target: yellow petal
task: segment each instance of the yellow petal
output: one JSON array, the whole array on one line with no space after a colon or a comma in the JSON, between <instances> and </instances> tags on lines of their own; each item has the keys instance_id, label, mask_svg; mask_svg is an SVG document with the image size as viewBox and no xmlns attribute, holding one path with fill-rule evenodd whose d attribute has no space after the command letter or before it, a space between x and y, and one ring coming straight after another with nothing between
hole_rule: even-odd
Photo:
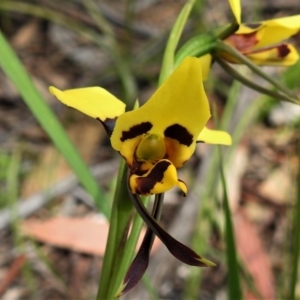
<instances>
[{"instance_id":1,"label":"yellow petal","mask_svg":"<svg viewBox=\"0 0 300 300\"><path fill-rule=\"evenodd\" d=\"M240 24L241 22L241 9L240 0L229 0L229 3L232 11L235 17L237 23Z\"/></svg>"},{"instance_id":2,"label":"yellow petal","mask_svg":"<svg viewBox=\"0 0 300 300\"><path fill-rule=\"evenodd\" d=\"M196 144L194 143L190 146L189 147L185 145L181 144L175 139L169 138L165 138L166 147L167 153L166 158L170 160L176 168L180 168L190 157L192 152L194 152Z\"/></svg>"},{"instance_id":3,"label":"yellow petal","mask_svg":"<svg viewBox=\"0 0 300 300\"><path fill-rule=\"evenodd\" d=\"M206 54L206 55L199 57L199 59L201 63L202 73L202 77L203 81L206 81L208 77L210 69L211 69L212 60L212 56L210 54Z\"/></svg>"},{"instance_id":4,"label":"yellow petal","mask_svg":"<svg viewBox=\"0 0 300 300\"><path fill-rule=\"evenodd\" d=\"M143 137L139 136L138 137L131 139L129 139L123 142L120 149L119 150L120 153L125 160L127 164L130 168L132 168L134 159L133 150L131 149L136 149L138 145L142 138ZM148 168L146 169L146 170L150 169ZM145 170L145 168L143 169L144 170Z\"/></svg>"},{"instance_id":5,"label":"yellow petal","mask_svg":"<svg viewBox=\"0 0 300 300\"><path fill-rule=\"evenodd\" d=\"M255 47L258 48L264 47L280 43L285 40L296 34L300 28L300 15L293 16L264 21L257 24L243 24L244 26L239 29L236 33L244 33L257 32L259 41Z\"/></svg>"},{"instance_id":6,"label":"yellow petal","mask_svg":"<svg viewBox=\"0 0 300 300\"><path fill-rule=\"evenodd\" d=\"M292 45L288 44L282 44L271 48L265 49L251 53L247 54L247 57L252 60L255 64L259 65L280 66L289 66L294 64L298 61L299 57L297 50Z\"/></svg>"},{"instance_id":7,"label":"yellow petal","mask_svg":"<svg viewBox=\"0 0 300 300\"><path fill-rule=\"evenodd\" d=\"M234 33L237 34L249 34L255 32L259 32L264 26L262 22L257 22L259 23L249 24L242 24L240 25L238 30Z\"/></svg>"},{"instance_id":8,"label":"yellow petal","mask_svg":"<svg viewBox=\"0 0 300 300\"><path fill-rule=\"evenodd\" d=\"M293 15L295 16L291 16L274 19L269 20L261 22L267 27L273 27L282 28L286 30L286 35L287 37L296 33L300 28L300 15ZM293 33L289 30L294 30Z\"/></svg>"},{"instance_id":9,"label":"yellow petal","mask_svg":"<svg viewBox=\"0 0 300 300\"><path fill-rule=\"evenodd\" d=\"M187 188L184 182L178 180L177 176L177 172L175 167L169 160L163 159L156 163L147 173L142 176L139 176L135 174L132 174L129 179L129 185L132 192L134 194L146 195L163 193L167 191L176 186L180 188L185 196L187 192Z\"/></svg>"},{"instance_id":10,"label":"yellow petal","mask_svg":"<svg viewBox=\"0 0 300 300\"><path fill-rule=\"evenodd\" d=\"M118 151L124 156L122 149L122 144L127 140L133 139L146 133L175 139L182 145L188 149L187 159L191 156L194 150L194 144L199 133L203 128L210 116L209 105L204 89L202 81L201 61L197 58L187 57L165 82L145 104L136 110L124 113L118 118L111 140L113 148ZM135 149L130 149L129 152L134 153Z\"/></svg>"},{"instance_id":11,"label":"yellow petal","mask_svg":"<svg viewBox=\"0 0 300 300\"><path fill-rule=\"evenodd\" d=\"M62 91L54 87L50 87L49 90L56 98L66 105L76 109L93 118L103 121L107 119L113 119L119 116L124 113L125 109L125 104L114 96L104 89L99 87L89 87L85 88L73 89Z\"/></svg>"},{"instance_id":12,"label":"yellow petal","mask_svg":"<svg viewBox=\"0 0 300 300\"><path fill-rule=\"evenodd\" d=\"M198 142L202 142L210 144L217 144L226 145L230 145L232 144L232 140L230 135L227 132L218 130L213 130L206 127L204 127L204 128L199 135L197 139Z\"/></svg>"}]
</instances>

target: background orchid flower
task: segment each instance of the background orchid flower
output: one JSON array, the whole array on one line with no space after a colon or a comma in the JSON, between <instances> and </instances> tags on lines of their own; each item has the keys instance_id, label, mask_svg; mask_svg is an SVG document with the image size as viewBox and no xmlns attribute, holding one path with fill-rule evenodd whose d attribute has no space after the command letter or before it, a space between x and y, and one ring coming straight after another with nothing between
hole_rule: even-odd
<instances>
[{"instance_id":1,"label":"background orchid flower","mask_svg":"<svg viewBox=\"0 0 300 300\"><path fill-rule=\"evenodd\" d=\"M84 88L62 91L50 86L50 92L67 105L73 107L98 120L103 124L110 136L112 147L119 152L126 161L130 171L129 182L130 191L134 194L145 195L162 193L177 185L185 195L187 191L185 183L177 178L177 168L181 167L192 155L197 141L212 143L231 144L231 138L226 132L210 130L204 127L210 117L209 106L202 83L201 66L200 60L196 58L186 58L183 62L166 81L143 106L134 111L126 112L124 103L102 88L98 87Z\"/></svg>"},{"instance_id":2,"label":"background orchid flower","mask_svg":"<svg viewBox=\"0 0 300 300\"><path fill-rule=\"evenodd\" d=\"M237 23L240 25L238 30L233 34L228 37L225 41L232 46L245 55L257 65L289 66L296 63L299 57L297 51L293 45L282 42L298 32L300 28L300 15L280 18L248 24L241 23L241 9L240 0L229 0L229 2ZM230 54L221 52L222 58L235 63L240 62Z\"/></svg>"}]
</instances>

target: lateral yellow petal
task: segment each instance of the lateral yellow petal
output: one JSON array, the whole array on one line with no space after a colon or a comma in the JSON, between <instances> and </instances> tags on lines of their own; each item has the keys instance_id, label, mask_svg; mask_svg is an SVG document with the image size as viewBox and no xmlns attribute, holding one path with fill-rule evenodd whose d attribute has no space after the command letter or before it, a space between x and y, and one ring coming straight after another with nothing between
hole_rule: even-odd
<instances>
[{"instance_id":1,"label":"lateral yellow petal","mask_svg":"<svg viewBox=\"0 0 300 300\"><path fill-rule=\"evenodd\" d=\"M113 133L111 137L111 142L114 149L121 152L122 156L121 146L126 140L135 138L146 133L155 134L159 136L172 138L177 140L182 144L187 146L190 150L189 157L194 151L193 146L196 142L196 138L210 117L209 104L204 89L202 81L201 61L197 58L193 57L187 57L165 82L145 104L136 110L124 113L118 119ZM132 155L136 149L131 149Z\"/></svg>"},{"instance_id":2,"label":"lateral yellow petal","mask_svg":"<svg viewBox=\"0 0 300 300\"><path fill-rule=\"evenodd\" d=\"M227 132L223 131L210 129L206 127L204 127L202 131L200 133L197 139L198 142L202 142L210 144L230 145L232 144L232 139L230 135Z\"/></svg>"},{"instance_id":3,"label":"lateral yellow petal","mask_svg":"<svg viewBox=\"0 0 300 300\"><path fill-rule=\"evenodd\" d=\"M66 105L76 109L93 118L103 121L107 119L113 119L119 116L124 113L125 109L125 104L114 96L104 89L99 87L92 87L73 89L62 91L52 86L48 88L51 94L52 94L59 100Z\"/></svg>"},{"instance_id":4,"label":"lateral yellow petal","mask_svg":"<svg viewBox=\"0 0 300 300\"><path fill-rule=\"evenodd\" d=\"M255 48L259 48L268 46L276 44L281 42L289 38L295 34L300 30L300 15L291 16L264 21L259 22L252 24L241 24L239 28L236 32L236 34L247 34L256 32L256 37L259 42L255 46Z\"/></svg>"},{"instance_id":5,"label":"lateral yellow petal","mask_svg":"<svg viewBox=\"0 0 300 300\"><path fill-rule=\"evenodd\" d=\"M139 176L135 174L132 174L129 179L129 185L131 190L133 194L146 195L163 193L167 191L176 186L180 188L185 196L187 192L187 188L184 182L180 180L178 180L177 176L177 172L175 167L169 160L163 159L156 163L147 173L142 176Z\"/></svg>"},{"instance_id":6,"label":"lateral yellow petal","mask_svg":"<svg viewBox=\"0 0 300 300\"><path fill-rule=\"evenodd\" d=\"M293 15L295 16L290 16L279 18L268 20L263 22L264 25L272 27L273 26L281 27L286 29L290 29L299 30L300 26L300 15Z\"/></svg>"},{"instance_id":7,"label":"lateral yellow petal","mask_svg":"<svg viewBox=\"0 0 300 300\"><path fill-rule=\"evenodd\" d=\"M240 0L229 0L229 2L230 6L235 18L237 23L240 24L241 24L241 7Z\"/></svg>"},{"instance_id":8,"label":"lateral yellow petal","mask_svg":"<svg viewBox=\"0 0 300 300\"><path fill-rule=\"evenodd\" d=\"M202 73L202 77L203 81L206 81L208 77L211 68L212 60L212 56L210 54L206 54L206 55L199 57L199 59L201 63Z\"/></svg>"},{"instance_id":9,"label":"lateral yellow petal","mask_svg":"<svg viewBox=\"0 0 300 300\"><path fill-rule=\"evenodd\" d=\"M294 16L281 18L270 20L264 21L262 22L263 26L263 34L259 42L256 46L258 48L273 45L284 41L294 35L299 31L300 27L300 15L296 15Z\"/></svg>"},{"instance_id":10,"label":"lateral yellow petal","mask_svg":"<svg viewBox=\"0 0 300 300\"><path fill-rule=\"evenodd\" d=\"M283 44L271 48L265 49L251 53L247 54L247 57L252 60L255 64L259 65L278 66L289 66L294 64L298 61L299 57L298 51L297 51L293 45L289 44Z\"/></svg>"}]
</instances>

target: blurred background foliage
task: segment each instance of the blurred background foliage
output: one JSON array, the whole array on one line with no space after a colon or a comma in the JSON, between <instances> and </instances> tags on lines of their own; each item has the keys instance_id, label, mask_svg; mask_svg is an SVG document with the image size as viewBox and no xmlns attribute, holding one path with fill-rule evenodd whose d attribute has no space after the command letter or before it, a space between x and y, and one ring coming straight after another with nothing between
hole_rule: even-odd
<instances>
[{"instance_id":1,"label":"blurred background foliage","mask_svg":"<svg viewBox=\"0 0 300 300\"><path fill-rule=\"evenodd\" d=\"M101 126L97 122L63 106L48 93L48 86L53 85L62 89L86 86L103 86L131 106L137 98L143 103L155 91L164 49L170 29L185 1L160 0L122 1L71 0L62 2L45 0L27 1L1 0L0 5L0 29L30 76L38 92L28 94L32 87L18 69L13 69L14 57L10 57L0 70L0 294L3 299L93 299L97 291L108 225L103 215L108 215L119 159L110 148L109 142ZM239 275L244 299L284 299L300 298L300 285L297 281L297 239L300 229L299 218L293 216L300 201L299 188L299 138L300 108L294 105L279 102L257 93L234 81L218 67L214 66L209 79L205 84L208 97L218 116L221 127L228 129L234 136L234 145L224 153L224 169L236 240L236 250L239 256ZM147 272L151 280L147 280L123 298L136 299L157 298L161 299L225 299L228 287L228 270L226 266L222 204L222 193L219 187L218 151L205 145L199 145L193 158L180 172L180 177L194 186L184 201L174 190L167 194L162 219L164 226L169 228L170 233L216 263L216 268L198 270L178 263L157 243ZM231 17L228 2L198 0L184 31L181 43L196 34L229 21ZM243 2L243 20L249 22L300 13L300 7L292 0L276 0L271 3L267 1ZM299 96L300 65L286 69L264 67L265 72L280 79ZM238 70L255 81L256 77L240 65ZM32 101L35 96L44 100L41 108ZM69 164L75 168L80 185L70 169ZM298 34L293 41L298 49L300 42ZM92 178L85 166L91 167ZM14 71L10 74L4 66ZM65 153L66 160L60 153Z\"/></svg>"}]
</instances>

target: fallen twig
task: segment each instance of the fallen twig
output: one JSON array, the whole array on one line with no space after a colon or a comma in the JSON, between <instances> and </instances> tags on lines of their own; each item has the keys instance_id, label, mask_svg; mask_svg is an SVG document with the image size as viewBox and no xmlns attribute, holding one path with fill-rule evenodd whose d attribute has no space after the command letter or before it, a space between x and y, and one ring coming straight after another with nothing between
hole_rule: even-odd
<instances>
[{"instance_id":1,"label":"fallen twig","mask_svg":"<svg viewBox=\"0 0 300 300\"><path fill-rule=\"evenodd\" d=\"M1 297L9 286L15 279L18 275L20 271L26 260L26 258L24 255L20 255L14 260L11 266L7 272L5 276L2 280L0 284L0 297Z\"/></svg>"},{"instance_id":2,"label":"fallen twig","mask_svg":"<svg viewBox=\"0 0 300 300\"><path fill-rule=\"evenodd\" d=\"M45 205L53 199L73 190L76 194L76 188L78 181L75 175L71 175L66 178L57 182L48 188L25 199L19 199L17 205L12 217L12 213L10 209L5 209L0 211L0 230L6 228L12 221L15 216L19 218L25 218L27 217ZM117 160L113 160L103 163L91 168L91 171L94 176L100 180L113 175L117 169L118 162ZM90 200L88 205L91 205Z\"/></svg>"}]
</instances>

